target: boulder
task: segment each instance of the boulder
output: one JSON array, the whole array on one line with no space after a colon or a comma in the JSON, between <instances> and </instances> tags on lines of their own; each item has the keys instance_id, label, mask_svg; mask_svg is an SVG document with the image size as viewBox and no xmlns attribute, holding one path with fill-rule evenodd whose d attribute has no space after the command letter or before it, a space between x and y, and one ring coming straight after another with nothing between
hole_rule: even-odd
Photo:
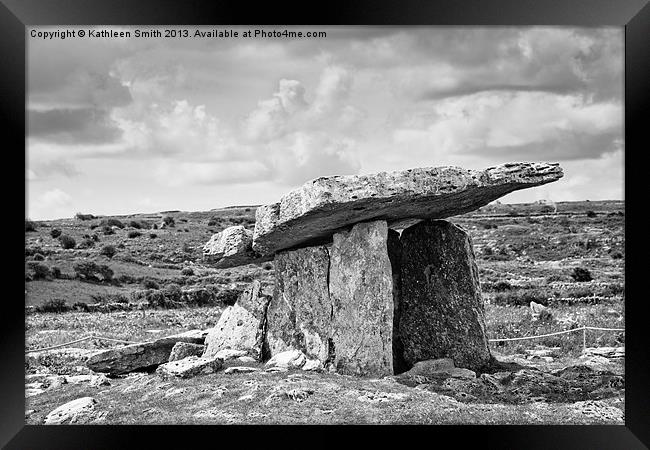
<instances>
[{"instance_id":1,"label":"boulder","mask_svg":"<svg viewBox=\"0 0 650 450\"><path fill-rule=\"evenodd\" d=\"M168 360L169 362L179 360L185 358L189 356L202 356L205 350L205 346L200 344L196 344L183 342L177 342L173 347L170 353Z\"/></svg>"},{"instance_id":2,"label":"boulder","mask_svg":"<svg viewBox=\"0 0 650 450\"><path fill-rule=\"evenodd\" d=\"M135 371L148 370L152 369L159 365L167 362L175 343L182 342L200 344L204 343L207 331L193 330L188 332L161 338L157 340L143 343L128 345L107 350L95 354L86 360L86 366L96 372L102 372L113 376L120 375Z\"/></svg>"},{"instance_id":3,"label":"boulder","mask_svg":"<svg viewBox=\"0 0 650 450\"><path fill-rule=\"evenodd\" d=\"M95 406L97 402L93 397L83 397L64 404L60 406L51 412L45 417L44 422L45 425L52 425L71 424L75 423L86 422L92 419L94 415Z\"/></svg>"},{"instance_id":4,"label":"boulder","mask_svg":"<svg viewBox=\"0 0 650 450\"><path fill-rule=\"evenodd\" d=\"M330 254L329 288L332 305L332 340L335 368L341 373L358 375L383 376L393 374L392 334L393 328L393 281L391 265L388 252L388 227L385 220L355 224L350 231L345 231L335 234Z\"/></svg>"},{"instance_id":5,"label":"boulder","mask_svg":"<svg viewBox=\"0 0 650 450\"><path fill-rule=\"evenodd\" d=\"M260 361L266 328L266 316L268 305L270 301L270 295L263 293L260 282L256 279L240 296L235 304L226 308L223 312L217 324L209 333L206 339L207 347L203 357L213 357L222 349L246 350L250 355Z\"/></svg>"},{"instance_id":6,"label":"boulder","mask_svg":"<svg viewBox=\"0 0 650 450\"><path fill-rule=\"evenodd\" d=\"M384 172L368 175L322 177L308 182L283 196L278 203L262 206L257 209L252 249L261 255L270 255L281 250L295 247L313 245L331 240L332 235L340 229L360 222L372 220L385 220L398 229L398 224L406 219L440 219L473 211L513 191L545 184L559 179L564 175L558 164L536 163L510 163L480 171L451 167L419 168L393 172Z\"/></svg>"},{"instance_id":7,"label":"boulder","mask_svg":"<svg viewBox=\"0 0 650 450\"><path fill-rule=\"evenodd\" d=\"M253 251L252 246L253 231L247 229L240 225L229 227L218 233L214 234L208 242L203 246L203 255L205 261L214 263L214 267L223 268L271 260L272 256L263 256Z\"/></svg>"},{"instance_id":8,"label":"boulder","mask_svg":"<svg viewBox=\"0 0 650 450\"><path fill-rule=\"evenodd\" d=\"M484 309L479 282L478 271L470 238L465 231L450 222L434 220L421 222L402 231L401 238L402 247L401 260L401 290L398 334L403 350L403 358L409 366L428 359L451 358L456 366L476 370L487 364L491 358L485 330Z\"/></svg>"},{"instance_id":9,"label":"boulder","mask_svg":"<svg viewBox=\"0 0 650 450\"><path fill-rule=\"evenodd\" d=\"M445 378L463 378L472 379L476 378L476 373L468 369L460 368L455 367L453 360L449 358L441 358L416 362L413 367L401 375L413 377L420 376L428 378L440 379Z\"/></svg>"},{"instance_id":10,"label":"boulder","mask_svg":"<svg viewBox=\"0 0 650 450\"><path fill-rule=\"evenodd\" d=\"M285 251L277 254L275 258L275 284L273 296L267 312L267 325L266 344L269 356L292 349L300 350L310 357L325 362L329 354L329 338L331 334L331 325L332 307L329 296L328 278L329 262L329 252L325 246L317 246Z\"/></svg>"},{"instance_id":11,"label":"boulder","mask_svg":"<svg viewBox=\"0 0 650 450\"><path fill-rule=\"evenodd\" d=\"M274 367L290 369L297 369L302 367L307 361L305 354L299 350L290 350L283 352L279 353L272 357L265 365L268 368Z\"/></svg>"},{"instance_id":12,"label":"boulder","mask_svg":"<svg viewBox=\"0 0 650 450\"><path fill-rule=\"evenodd\" d=\"M209 358L194 356L189 356L179 360L169 362L162 364L156 369L156 373L160 375L163 379L178 378L189 378L201 374L207 374L214 373L222 367L224 361L219 358Z\"/></svg>"}]
</instances>

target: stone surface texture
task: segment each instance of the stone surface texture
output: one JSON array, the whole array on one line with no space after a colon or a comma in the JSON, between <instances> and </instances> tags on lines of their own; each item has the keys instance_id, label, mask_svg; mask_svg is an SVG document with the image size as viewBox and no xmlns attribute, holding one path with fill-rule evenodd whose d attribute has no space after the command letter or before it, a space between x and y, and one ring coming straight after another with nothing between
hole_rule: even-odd
<instances>
[{"instance_id":1,"label":"stone surface texture","mask_svg":"<svg viewBox=\"0 0 650 450\"><path fill-rule=\"evenodd\" d=\"M329 297L328 277L329 265L329 250L324 246L316 246L278 253L275 258L275 284L273 298L269 306L267 316L267 338L268 356L273 356L281 352L292 349L302 350L308 357L317 359L324 363L328 357L328 339L331 334L331 325L332 307Z\"/></svg>"},{"instance_id":2,"label":"stone surface texture","mask_svg":"<svg viewBox=\"0 0 650 450\"><path fill-rule=\"evenodd\" d=\"M393 280L387 245L388 237L388 228L385 220L356 224L351 230L335 234L330 256L329 288L333 308L332 339L334 346L334 364L337 370L342 373L358 375L381 376L393 374L392 337L393 323Z\"/></svg>"},{"instance_id":3,"label":"stone surface texture","mask_svg":"<svg viewBox=\"0 0 650 450\"><path fill-rule=\"evenodd\" d=\"M484 311L477 268L469 235L459 227L447 221L424 221L404 230L401 235L402 250L401 259L401 292L399 326L399 339L403 348L403 357L409 366L428 359L451 358L457 367L478 370L491 360L485 329Z\"/></svg>"},{"instance_id":4,"label":"stone surface texture","mask_svg":"<svg viewBox=\"0 0 650 450\"><path fill-rule=\"evenodd\" d=\"M260 360L262 355L262 348L266 331L266 318L267 310L271 297L270 293L263 292L261 283L256 279L240 296L235 304L224 310L217 324L209 333L206 339L207 347L203 357L214 357L222 349L246 350L250 356Z\"/></svg>"},{"instance_id":5,"label":"stone surface texture","mask_svg":"<svg viewBox=\"0 0 650 450\"><path fill-rule=\"evenodd\" d=\"M269 255L280 250L309 245L329 239L340 229L359 222L375 220L386 220L391 224L408 219L440 219L472 211L513 191L545 184L559 179L564 175L558 164L538 163L510 163L479 171L453 167L418 168L401 171L376 173L371 175L321 177L308 182L283 196L278 203L262 206L257 209L252 249L260 254Z\"/></svg>"},{"instance_id":6,"label":"stone surface texture","mask_svg":"<svg viewBox=\"0 0 650 450\"><path fill-rule=\"evenodd\" d=\"M156 369L156 373L160 375L163 379L176 378L189 378L201 374L207 374L214 373L222 367L224 361L219 358L209 358L194 356L189 356L179 360L169 362L162 364Z\"/></svg>"},{"instance_id":7,"label":"stone surface texture","mask_svg":"<svg viewBox=\"0 0 650 450\"><path fill-rule=\"evenodd\" d=\"M168 361L173 348L176 343L181 342L200 344L204 342L207 332L200 330L193 330L188 332L161 338L155 341L128 345L100 352L93 355L87 359L86 366L96 372L108 373L110 375L119 375L135 371L149 369L164 363Z\"/></svg>"}]
</instances>

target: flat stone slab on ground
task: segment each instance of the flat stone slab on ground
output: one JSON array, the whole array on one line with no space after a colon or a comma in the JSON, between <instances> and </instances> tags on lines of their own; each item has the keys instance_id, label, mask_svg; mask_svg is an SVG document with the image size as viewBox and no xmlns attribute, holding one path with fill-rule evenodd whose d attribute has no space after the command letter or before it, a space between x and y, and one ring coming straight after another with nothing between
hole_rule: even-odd
<instances>
[{"instance_id":1,"label":"flat stone slab on ground","mask_svg":"<svg viewBox=\"0 0 650 450\"><path fill-rule=\"evenodd\" d=\"M155 372L163 378L189 378L201 374L207 374L214 373L222 367L224 361L219 358L207 358L194 356L190 356L183 359L170 362L160 365Z\"/></svg>"},{"instance_id":2,"label":"flat stone slab on ground","mask_svg":"<svg viewBox=\"0 0 650 450\"><path fill-rule=\"evenodd\" d=\"M86 360L86 366L96 372L102 372L111 375L120 375L139 370L144 370L155 367L168 361L174 345L179 342L202 344L205 340L207 330L192 330L185 333L164 337L154 341L136 344L132 344L107 350L95 354Z\"/></svg>"},{"instance_id":3,"label":"flat stone slab on ground","mask_svg":"<svg viewBox=\"0 0 650 450\"><path fill-rule=\"evenodd\" d=\"M513 191L549 183L559 179L564 175L559 164L537 163L509 163L479 171L452 167L418 168L393 172L383 172L370 175L321 177L308 182L283 196L278 203L262 206L257 209L252 249L260 254L269 255L284 249L315 244L328 239L340 229L359 222L374 220L387 220L391 225L409 219L441 219L475 210Z\"/></svg>"}]
</instances>

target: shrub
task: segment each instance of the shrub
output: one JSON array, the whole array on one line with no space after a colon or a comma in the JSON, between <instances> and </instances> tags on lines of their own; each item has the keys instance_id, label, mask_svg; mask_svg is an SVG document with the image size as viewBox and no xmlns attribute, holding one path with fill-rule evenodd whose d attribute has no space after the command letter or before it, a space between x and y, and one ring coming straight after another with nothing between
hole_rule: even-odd
<instances>
[{"instance_id":1,"label":"shrub","mask_svg":"<svg viewBox=\"0 0 650 450\"><path fill-rule=\"evenodd\" d=\"M108 219L103 219L100 223L100 225L110 227L115 226L121 229L122 229L126 226L119 220L114 218L110 218Z\"/></svg>"},{"instance_id":2,"label":"shrub","mask_svg":"<svg viewBox=\"0 0 650 450\"><path fill-rule=\"evenodd\" d=\"M88 237L87 237L82 240L82 241L78 246L78 248L83 249L87 249L95 246L95 241Z\"/></svg>"},{"instance_id":3,"label":"shrub","mask_svg":"<svg viewBox=\"0 0 650 450\"><path fill-rule=\"evenodd\" d=\"M158 225L154 223L151 228L155 230L159 229L158 228Z\"/></svg>"},{"instance_id":4,"label":"shrub","mask_svg":"<svg viewBox=\"0 0 650 450\"><path fill-rule=\"evenodd\" d=\"M128 238L134 238L138 237L142 235L142 233L138 231L130 231L127 235Z\"/></svg>"},{"instance_id":5,"label":"shrub","mask_svg":"<svg viewBox=\"0 0 650 450\"><path fill-rule=\"evenodd\" d=\"M89 308L87 304L83 302L76 302L72 305L72 309L79 311L89 312Z\"/></svg>"},{"instance_id":6,"label":"shrub","mask_svg":"<svg viewBox=\"0 0 650 450\"><path fill-rule=\"evenodd\" d=\"M623 256L622 252L618 251L614 251L610 253L610 255L612 258L613 259L622 259L623 257Z\"/></svg>"},{"instance_id":7,"label":"shrub","mask_svg":"<svg viewBox=\"0 0 650 450\"><path fill-rule=\"evenodd\" d=\"M50 232L51 237L55 239L59 237L62 233L61 230L54 228L56 229L52 229Z\"/></svg>"},{"instance_id":8,"label":"shrub","mask_svg":"<svg viewBox=\"0 0 650 450\"><path fill-rule=\"evenodd\" d=\"M105 235L111 235L115 234L114 230L109 226L108 225L104 225L103 227L102 225L102 233Z\"/></svg>"},{"instance_id":9,"label":"shrub","mask_svg":"<svg viewBox=\"0 0 650 450\"><path fill-rule=\"evenodd\" d=\"M592 218L597 216L597 214L592 210L588 210L586 213L587 217L588 217Z\"/></svg>"},{"instance_id":10,"label":"shrub","mask_svg":"<svg viewBox=\"0 0 650 450\"><path fill-rule=\"evenodd\" d=\"M39 253L35 253L33 257L33 261L43 261L45 259L44 255L43 255Z\"/></svg>"},{"instance_id":11,"label":"shrub","mask_svg":"<svg viewBox=\"0 0 650 450\"><path fill-rule=\"evenodd\" d=\"M210 218L207 224L207 226L214 226L218 225L219 221L215 218Z\"/></svg>"},{"instance_id":12,"label":"shrub","mask_svg":"<svg viewBox=\"0 0 650 450\"><path fill-rule=\"evenodd\" d=\"M112 245L104 245L100 251L100 254L105 256L109 258L112 258L117 252L116 248Z\"/></svg>"},{"instance_id":13,"label":"shrub","mask_svg":"<svg viewBox=\"0 0 650 450\"><path fill-rule=\"evenodd\" d=\"M51 277L51 272L49 267L39 262L29 262L27 267L33 271L32 279L36 280L39 279L47 279Z\"/></svg>"},{"instance_id":14,"label":"shrub","mask_svg":"<svg viewBox=\"0 0 650 450\"><path fill-rule=\"evenodd\" d=\"M191 276L194 275L194 272L192 268L190 267L186 267L181 270L181 275L187 276Z\"/></svg>"},{"instance_id":15,"label":"shrub","mask_svg":"<svg viewBox=\"0 0 650 450\"><path fill-rule=\"evenodd\" d=\"M81 261L74 264L73 268L78 277L87 280L102 281L111 281L114 273L112 269L105 265L98 265L91 261Z\"/></svg>"},{"instance_id":16,"label":"shrub","mask_svg":"<svg viewBox=\"0 0 650 450\"><path fill-rule=\"evenodd\" d=\"M273 268L273 264L269 262L267 262L263 264L263 269L266 270L272 270Z\"/></svg>"},{"instance_id":17,"label":"shrub","mask_svg":"<svg viewBox=\"0 0 650 450\"><path fill-rule=\"evenodd\" d=\"M542 291L534 289L525 289L527 290L512 291L500 293L493 298L493 304L500 306L528 306L531 301L547 306L548 304L548 294Z\"/></svg>"},{"instance_id":18,"label":"shrub","mask_svg":"<svg viewBox=\"0 0 650 450\"><path fill-rule=\"evenodd\" d=\"M129 222L129 226L133 228L140 229L142 228L142 226L140 222L133 220Z\"/></svg>"},{"instance_id":19,"label":"shrub","mask_svg":"<svg viewBox=\"0 0 650 450\"><path fill-rule=\"evenodd\" d=\"M150 233L149 235L150 239L154 239L157 238L157 234L155 233Z\"/></svg>"},{"instance_id":20,"label":"shrub","mask_svg":"<svg viewBox=\"0 0 650 450\"><path fill-rule=\"evenodd\" d=\"M100 237L97 234L93 233L93 236L92 234L91 238L93 241L98 242L100 241Z\"/></svg>"},{"instance_id":21,"label":"shrub","mask_svg":"<svg viewBox=\"0 0 650 450\"><path fill-rule=\"evenodd\" d=\"M70 236L66 235L62 235L59 237L59 241L63 249L71 249L75 247L76 243L75 239Z\"/></svg>"},{"instance_id":22,"label":"shrub","mask_svg":"<svg viewBox=\"0 0 650 450\"><path fill-rule=\"evenodd\" d=\"M234 289L226 289L219 292L216 296L216 300L222 304L230 306L235 304L238 298L241 293L241 291Z\"/></svg>"},{"instance_id":23,"label":"shrub","mask_svg":"<svg viewBox=\"0 0 650 450\"><path fill-rule=\"evenodd\" d=\"M153 289L157 290L160 288L158 283L155 280L147 278L142 281L142 285L144 289Z\"/></svg>"},{"instance_id":24,"label":"shrub","mask_svg":"<svg viewBox=\"0 0 650 450\"><path fill-rule=\"evenodd\" d=\"M482 248L482 255L485 256L490 256L494 254L494 252L492 248L488 246L486 246Z\"/></svg>"},{"instance_id":25,"label":"shrub","mask_svg":"<svg viewBox=\"0 0 650 450\"><path fill-rule=\"evenodd\" d=\"M103 293L101 294L91 294L90 296L92 300L96 303L128 303L128 298L124 295L120 293Z\"/></svg>"},{"instance_id":26,"label":"shrub","mask_svg":"<svg viewBox=\"0 0 650 450\"><path fill-rule=\"evenodd\" d=\"M41 306L36 308L40 312L50 312L57 313L64 312L70 309L66 303L64 299L52 299L44 302Z\"/></svg>"},{"instance_id":27,"label":"shrub","mask_svg":"<svg viewBox=\"0 0 650 450\"><path fill-rule=\"evenodd\" d=\"M186 242L184 242L182 246L182 251L186 253L192 253L192 249L190 245Z\"/></svg>"},{"instance_id":28,"label":"shrub","mask_svg":"<svg viewBox=\"0 0 650 450\"><path fill-rule=\"evenodd\" d=\"M125 247L124 243L122 242L120 242L117 246L118 249L124 249Z\"/></svg>"},{"instance_id":29,"label":"shrub","mask_svg":"<svg viewBox=\"0 0 650 450\"><path fill-rule=\"evenodd\" d=\"M180 285L179 285L175 283L170 283L165 287L164 291L163 291L165 295L169 300L174 302L178 302L181 300L182 292Z\"/></svg>"},{"instance_id":30,"label":"shrub","mask_svg":"<svg viewBox=\"0 0 650 450\"><path fill-rule=\"evenodd\" d=\"M171 216L165 216L162 218L162 222L168 227L174 227L175 225L175 221L173 217Z\"/></svg>"},{"instance_id":31,"label":"shrub","mask_svg":"<svg viewBox=\"0 0 650 450\"><path fill-rule=\"evenodd\" d=\"M495 283L493 287L494 291L499 292L508 291L512 289L512 285L507 281L500 281L496 283Z\"/></svg>"},{"instance_id":32,"label":"shrub","mask_svg":"<svg viewBox=\"0 0 650 450\"><path fill-rule=\"evenodd\" d=\"M61 272L60 268L55 266L56 267L52 267L51 270L52 277L57 278L61 278Z\"/></svg>"},{"instance_id":33,"label":"shrub","mask_svg":"<svg viewBox=\"0 0 650 450\"><path fill-rule=\"evenodd\" d=\"M577 282L585 282L590 281L593 279L589 270L584 268L578 267L577 267L572 270L571 277Z\"/></svg>"},{"instance_id":34,"label":"shrub","mask_svg":"<svg viewBox=\"0 0 650 450\"><path fill-rule=\"evenodd\" d=\"M97 223L92 223L91 225L90 223L89 229L92 230L93 230L99 227L99 224Z\"/></svg>"},{"instance_id":35,"label":"shrub","mask_svg":"<svg viewBox=\"0 0 650 450\"><path fill-rule=\"evenodd\" d=\"M75 216L76 219L84 221L89 220L95 219L97 217L93 216L95 215L89 214L76 213Z\"/></svg>"},{"instance_id":36,"label":"shrub","mask_svg":"<svg viewBox=\"0 0 650 450\"><path fill-rule=\"evenodd\" d=\"M25 219L25 231L28 232L32 232L36 231L36 226L35 222Z\"/></svg>"}]
</instances>

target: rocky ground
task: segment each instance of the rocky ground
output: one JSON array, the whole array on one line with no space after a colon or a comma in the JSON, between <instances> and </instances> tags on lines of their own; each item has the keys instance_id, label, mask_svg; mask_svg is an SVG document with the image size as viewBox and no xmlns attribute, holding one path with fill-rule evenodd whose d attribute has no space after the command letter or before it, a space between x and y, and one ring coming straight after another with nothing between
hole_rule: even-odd
<instances>
[{"instance_id":1,"label":"rocky ground","mask_svg":"<svg viewBox=\"0 0 650 450\"><path fill-rule=\"evenodd\" d=\"M85 367L84 359L98 350L118 346L118 343L92 339L49 352L27 354L26 368L27 424L59 423L411 423L623 423L625 382L623 372L624 332L589 331L584 352L582 331L535 340L490 344L499 363L485 373L408 374L380 379L362 379L329 373L298 370L270 372L258 364L230 360L223 370L189 379L168 379L152 372L113 377L96 374ZM254 278L272 284L273 263L267 262L229 269L216 269L202 262L200 249L213 233L233 224L254 227L254 206L197 213L174 212L116 218L123 224L104 235L103 218L39 222L26 236L26 348L32 350L76 340L94 334L138 343L194 329L204 330L215 325L221 312ZM519 337L572 329L585 325L624 329L624 206L622 202L577 202L557 204L557 213L545 205L492 205L451 220L469 231L474 243L485 304L489 338ZM86 278L78 264L86 260L111 269L111 277ZM54 228L76 239L75 248L65 249L52 234ZM547 306L545 315L533 317L529 305L531 301ZM233 365L254 367L247 372L224 370ZM159 228L166 216L174 217L174 226ZM576 276L576 268L587 270L590 281ZM116 248L112 258L101 251L107 244ZM54 410L73 400L79 401L51 414ZM97 305L93 310L80 304Z\"/></svg>"}]
</instances>

